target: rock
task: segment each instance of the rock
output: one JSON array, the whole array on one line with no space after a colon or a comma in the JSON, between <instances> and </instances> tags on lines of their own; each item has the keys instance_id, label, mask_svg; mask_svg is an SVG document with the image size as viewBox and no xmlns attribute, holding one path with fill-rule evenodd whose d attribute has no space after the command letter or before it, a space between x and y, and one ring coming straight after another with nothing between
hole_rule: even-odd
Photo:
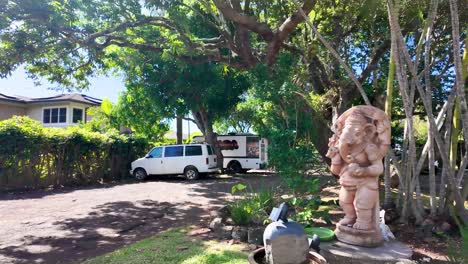
<instances>
[{"instance_id":1,"label":"rock","mask_svg":"<svg viewBox=\"0 0 468 264\"><path fill-rule=\"evenodd\" d=\"M429 218L425 219L422 223L423 228L425 226L430 226L430 227L434 226L434 221Z\"/></svg>"},{"instance_id":2,"label":"rock","mask_svg":"<svg viewBox=\"0 0 468 264\"><path fill-rule=\"evenodd\" d=\"M440 226L440 229L445 232L449 232L451 230L452 226L447 222L443 222Z\"/></svg>"},{"instance_id":3,"label":"rock","mask_svg":"<svg viewBox=\"0 0 468 264\"><path fill-rule=\"evenodd\" d=\"M234 227L232 226L222 226L222 227L216 230L216 235L217 235L219 239L228 240L232 238L232 232Z\"/></svg>"},{"instance_id":4,"label":"rock","mask_svg":"<svg viewBox=\"0 0 468 264\"><path fill-rule=\"evenodd\" d=\"M257 245L253 244L249 244L248 247L250 250L256 250L258 248Z\"/></svg>"},{"instance_id":5,"label":"rock","mask_svg":"<svg viewBox=\"0 0 468 264\"><path fill-rule=\"evenodd\" d=\"M225 223L228 225L235 225L235 224L232 218L228 217L227 219L226 217Z\"/></svg>"},{"instance_id":6,"label":"rock","mask_svg":"<svg viewBox=\"0 0 468 264\"><path fill-rule=\"evenodd\" d=\"M424 258L420 259L420 262L423 263L430 263L432 259L429 257L422 257Z\"/></svg>"},{"instance_id":7,"label":"rock","mask_svg":"<svg viewBox=\"0 0 468 264\"><path fill-rule=\"evenodd\" d=\"M427 237L427 235L431 235L433 229L435 225L434 221L429 218L428 218L424 220L421 225L422 230L422 234L423 232Z\"/></svg>"},{"instance_id":8,"label":"rock","mask_svg":"<svg viewBox=\"0 0 468 264\"><path fill-rule=\"evenodd\" d=\"M212 231L208 228L196 228L198 229L191 230L188 234L189 236L193 236L204 235L211 232Z\"/></svg>"},{"instance_id":9,"label":"rock","mask_svg":"<svg viewBox=\"0 0 468 264\"><path fill-rule=\"evenodd\" d=\"M248 238L248 232L246 227L239 226L235 226L233 229L232 233L232 237L234 240L238 240L242 242L247 242Z\"/></svg>"},{"instance_id":10,"label":"rock","mask_svg":"<svg viewBox=\"0 0 468 264\"><path fill-rule=\"evenodd\" d=\"M443 222L442 224L434 226L433 230L432 228L432 233L440 237L442 237L451 231L452 226L447 222Z\"/></svg>"},{"instance_id":11,"label":"rock","mask_svg":"<svg viewBox=\"0 0 468 264\"><path fill-rule=\"evenodd\" d=\"M265 219L261 217L259 217L253 216L252 218L252 222L254 225L258 225L259 226L263 224Z\"/></svg>"},{"instance_id":12,"label":"rock","mask_svg":"<svg viewBox=\"0 0 468 264\"><path fill-rule=\"evenodd\" d=\"M209 227L211 230L216 231L223 226L222 222L222 218L218 217L215 218L210 222Z\"/></svg>"},{"instance_id":13,"label":"rock","mask_svg":"<svg viewBox=\"0 0 468 264\"><path fill-rule=\"evenodd\" d=\"M215 218L219 217L223 219L223 220L229 217L230 215L229 207L226 205L219 209L210 213L212 217L216 217Z\"/></svg>"},{"instance_id":14,"label":"rock","mask_svg":"<svg viewBox=\"0 0 468 264\"><path fill-rule=\"evenodd\" d=\"M263 239L264 227L252 227L248 228L248 240L247 238L248 243L252 244L261 245L263 244Z\"/></svg>"},{"instance_id":15,"label":"rock","mask_svg":"<svg viewBox=\"0 0 468 264\"><path fill-rule=\"evenodd\" d=\"M157 213L153 213L151 214L153 218L158 219L164 217L164 213L163 213L155 212Z\"/></svg>"}]
</instances>

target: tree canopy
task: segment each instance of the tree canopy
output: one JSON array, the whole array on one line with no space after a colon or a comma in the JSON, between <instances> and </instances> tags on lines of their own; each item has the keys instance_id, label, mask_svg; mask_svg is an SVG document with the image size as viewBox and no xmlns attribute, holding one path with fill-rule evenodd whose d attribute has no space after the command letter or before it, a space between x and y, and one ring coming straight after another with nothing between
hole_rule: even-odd
<instances>
[{"instance_id":1,"label":"tree canopy","mask_svg":"<svg viewBox=\"0 0 468 264\"><path fill-rule=\"evenodd\" d=\"M462 53L466 48L468 12L459 11L468 5L467 0L432 1L418 0L390 0L384 1L362 0L278 0L272 1L230 0L103 0L0 0L0 77L4 77L24 63L31 76L45 76L51 81L69 87L82 88L88 85L87 77L114 70L124 74L128 90L121 99L121 105L142 131L164 117L173 117L192 113L194 120L210 142L214 140L213 124L232 126L249 124L254 130L284 143L272 149L288 148L302 150L287 152L298 156L310 150L325 156L331 124L338 115L353 105L370 104L386 110L393 119L393 149L388 155L385 181L388 186L391 162L400 180L398 203L403 204L403 218L408 219L412 213L421 222L422 211L419 174L428 155L430 169L437 158L444 165L439 179L449 185L440 184L437 194L435 176L431 171L431 214L444 212L455 198L458 213L468 219L463 203L468 194L468 185L462 186L464 169L468 163L468 112L465 96L468 59L462 60ZM387 187L387 198L392 195Z\"/></svg>"}]
</instances>

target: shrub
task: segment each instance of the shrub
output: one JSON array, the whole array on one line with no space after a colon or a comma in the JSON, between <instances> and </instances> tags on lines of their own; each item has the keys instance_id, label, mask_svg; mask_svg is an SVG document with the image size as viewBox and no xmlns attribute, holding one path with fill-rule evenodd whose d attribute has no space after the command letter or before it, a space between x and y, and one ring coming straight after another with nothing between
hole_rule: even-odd
<instances>
[{"instance_id":1,"label":"shrub","mask_svg":"<svg viewBox=\"0 0 468 264\"><path fill-rule=\"evenodd\" d=\"M247 225L251 223L262 224L267 220L270 213L274 205L274 199L275 193L271 190L261 190L256 192L250 187L248 191L246 186L242 184L237 184L232 187L231 192L234 196L235 193L241 192L240 197L235 199L229 206L231 214L231 217L236 225Z\"/></svg>"},{"instance_id":2,"label":"shrub","mask_svg":"<svg viewBox=\"0 0 468 264\"><path fill-rule=\"evenodd\" d=\"M248 202L249 201L237 201L239 202L232 203L229 207L231 213L231 217L235 224L240 225L247 225L251 223L252 221L253 214L253 210L250 206Z\"/></svg>"},{"instance_id":3,"label":"shrub","mask_svg":"<svg viewBox=\"0 0 468 264\"><path fill-rule=\"evenodd\" d=\"M320 165L322 162L311 142L295 140L294 132L288 131L278 131L271 131L270 138L270 144L268 149L269 159L269 165L275 168L288 188L290 188L295 194L314 193L318 191L317 184L314 183L315 176L313 174L317 172L321 169Z\"/></svg>"},{"instance_id":4,"label":"shrub","mask_svg":"<svg viewBox=\"0 0 468 264\"><path fill-rule=\"evenodd\" d=\"M330 226L332 223L330 218L328 209L319 209L321 202L320 196L316 196L311 198L309 197L293 197L290 202L294 209L295 213L292 217L294 220L306 226L310 226L314 224L313 219L316 218L321 218L327 222Z\"/></svg>"},{"instance_id":5,"label":"shrub","mask_svg":"<svg viewBox=\"0 0 468 264\"><path fill-rule=\"evenodd\" d=\"M7 188L34 188L55 185L83 184L108 180L118 180L127 176L130 162L145 153L150 147L146 139L121 135L116 132L104 133L93 132L79 127L69 127L65 129L57 128L45 128L38 122L27 117L16 117L0 122L0 186Z\"/></svg>"}]
</instances>

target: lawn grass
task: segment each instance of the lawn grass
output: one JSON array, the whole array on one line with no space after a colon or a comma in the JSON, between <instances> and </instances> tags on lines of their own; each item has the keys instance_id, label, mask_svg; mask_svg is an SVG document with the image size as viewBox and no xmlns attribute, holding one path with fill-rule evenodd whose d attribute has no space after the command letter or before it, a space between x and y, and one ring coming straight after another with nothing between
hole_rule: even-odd
<instances>
[{"instance_id":1,"label":"lawn grass","mask_svg":"<svg viewBox=\"0 0 468 264\"><path fill-rule=\"evenodd\" d=\"M248 264L247 253L240 251L245 248L245 244L238 244L230 245L225 242L221 242L213 240L205 241L198 238L187 236L187 229L173 229L140 241L105 255L84 261L83 264L100 264L135 263L142 264L147 263L170 264L213 264L217 263L240 264Z\"/></svg>"}]
</instances>

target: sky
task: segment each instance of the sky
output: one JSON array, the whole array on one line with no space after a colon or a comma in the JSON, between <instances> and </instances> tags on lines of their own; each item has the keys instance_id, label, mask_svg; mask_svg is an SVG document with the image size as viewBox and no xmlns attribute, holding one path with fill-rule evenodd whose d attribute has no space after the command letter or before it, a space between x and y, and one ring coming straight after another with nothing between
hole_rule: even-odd
<instances>
[{"instance_id":1,"label":"sky","mask_svg":"<svg viewBox=\"0 0 468 264\"><path fill-rule=\"evenodd\" d=\"M24 68L21 67L16 70L8 77L4 79L0 78L0 93L11 96L16 96L16 95L29 97L33 98L53 96L55 95L62 94L62 90L58 91L52 89L59 86L50 83L43 79L40 86L35 86L34 81L28 78ZM81 93L100 99L108 98L111 102L116 103L121 92L125 90L123 79L121 77L111 76L98 76L90 79L90 86L87 90L79 91L71 91ZM189 122L190 124L190 133L199 131L195 124L184 120L183 125L183 134L187 133ZM171 129L175 131L175 120L171 124ZM68 93L66 90L63 93Z\"/></svg>"}]
</instances>

